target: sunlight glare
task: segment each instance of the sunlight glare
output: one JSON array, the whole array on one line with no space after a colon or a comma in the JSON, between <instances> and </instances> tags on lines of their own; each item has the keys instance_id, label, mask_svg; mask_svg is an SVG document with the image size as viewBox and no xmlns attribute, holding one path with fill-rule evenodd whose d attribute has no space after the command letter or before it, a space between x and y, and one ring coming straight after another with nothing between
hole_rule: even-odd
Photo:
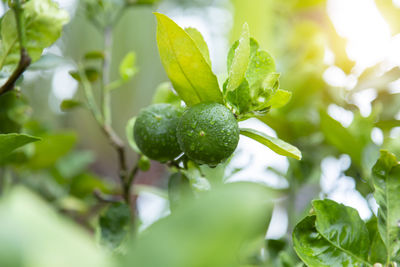
<instances>
[{"instance_id":1,"label":"sunlight glare","mask_svg":"<svg viewBox=\"0 0 400 267\"><path fill-rule=\"evenodd\" d=\"M339 35L348 39L348 45L346 50L349 58L356 62L356 68L360 71L379 62L385 58L386 54L387 48L391 40L390 28L379 12L374 0L328 0L327 9L329 15Z\"/></svg>"}]
</instances>

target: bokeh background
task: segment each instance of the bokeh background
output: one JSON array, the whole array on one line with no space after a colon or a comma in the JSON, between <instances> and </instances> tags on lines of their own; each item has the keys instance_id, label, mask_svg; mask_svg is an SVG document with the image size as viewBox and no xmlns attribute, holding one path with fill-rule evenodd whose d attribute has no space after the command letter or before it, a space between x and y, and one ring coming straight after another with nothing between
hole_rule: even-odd
<instances>
[{"instance_id":1,"label":"bokeh background","mask_svg":"<svg viewBox=\"0 0 400 267\"><path fill-rule=\"evenodd\" d=\"M162 0L157 6L131 8L123 12L113 34L111 80L118 76L119 63L128 52L135 51L139 71L131 81L112 94L113 125L119 135L125 138L125 126L128 120L151 102L153 94L159 84L168 80L160 61L156 41L156 21L152 12L157 11L166 14L183 27L195 27L202 33L209 46L213 70L222 82L226 77L226 55L231 44L238 39L244 22L248 22L252 37L259 41L261 48L272 53L281 74L281 87L292 92L293 96L290 104L263 117L243 122L295 145L303 152L303 160L298 162L278 155L254 141L242 136L237 151L229 164L225 174L226 180L254 180L280 190L281 196L276 204L268 234L272 238L280 238L292 229L295 223L309 208L311 199L324 196L356 208L363 219L368 219L376 207L368 181L370 170L378 157L380 148L387 148L400 157L400 48L400 0L176 0ZM81 109L66 113L60 110L60 103L66 99L81 99L83 95L77 83L69 74L86 52L103 48L102 34L86 19L83 9L85 0L56 0L71 15L71 21L65 28L62 38L45 52L50 67L45 70L30 69L25 75L21 86L31 106L32 118L54 131L76 131L77 143L75 150L80 151L78 162L86 161L96 178L117 184L117 166L116 155L88 111ZM149 225L158 218L168 214L168 201L158 195L146 192L140 195L138 202L141 219L144 225ZM140 173L136 183L153 185L161 189L166 187L168 174L162 165L153 162L150 172ZM45 181L37 182L42 191L46 188L46 194L57 194L57 179L48 174ZM137 160L132 150L129 156L131 166ZM69 152L67 160L73 161L75 154Z\"/></svg>"}]
</instances>

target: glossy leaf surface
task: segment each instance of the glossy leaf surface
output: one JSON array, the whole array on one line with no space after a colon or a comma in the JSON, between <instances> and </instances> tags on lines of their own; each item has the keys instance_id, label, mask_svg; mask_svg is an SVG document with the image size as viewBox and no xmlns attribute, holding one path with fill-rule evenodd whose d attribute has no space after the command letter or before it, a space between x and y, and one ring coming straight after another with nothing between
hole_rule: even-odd
<instances>
[{"instance_id":1,"label":"glossy leaf surface","mask_svg":"<svg viewBox=\"0 0 400 267\"><path fill-rule=\"evenodd\" d=\"M186 31L185 31L174 22L166 16L159 13L155 13L158 22L157 33L157 41L161 59L167 74L171 81L177 93L188 106L207 101L222 103L222 94L219 88L218 82L216 77L212 71L210 66L195 42Z\"/></svg>"},{"instance_id":2,"label":"glossy leaf surface","mask_svg":"<svg viewBox=\"0 0 400 267\"><path fill-rule=\"evenodd\" d=\"M289 144L278 138L273 137L259 131L253 129L245 128L241 128L240 130L240 134L241 134L248 137L253 139L265 145L278 154L285 156L291 157L295 159L300 160L302 156L300 151L295 147Z\"/></svg>"}]
</instances>

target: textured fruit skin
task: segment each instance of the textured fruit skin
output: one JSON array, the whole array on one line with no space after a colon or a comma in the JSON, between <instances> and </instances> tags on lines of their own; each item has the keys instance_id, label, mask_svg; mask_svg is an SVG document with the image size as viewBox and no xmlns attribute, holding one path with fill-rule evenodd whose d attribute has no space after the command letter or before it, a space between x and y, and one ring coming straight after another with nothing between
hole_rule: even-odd
<instances>
[{"instance_id":1,"label":"textured fruit skin","mask_svg":"<svg viewBox=\"0 0 400 267\"><path fill-rule=\"evenodd\" d=\"M180 147L189 158L199 164L206 164L210 166L215 166L224 161L233 153L237 146L239 139L239 129L238 124L232 112L223 105L216 103L205 102L193 106L186 110L179 121L177 132L177 136Z\"/></svg>"},{"instance_id":2,"label":"textured fruit skin","mask_svg":"<svg viewBox=\"0 0 400 267\"><path fill-rule=\"evenodd\" d=\"M179 108L169 104L153 104L141 110L136 120L134 127L134 138L137 145L144 155L150 158L161 162L165 162L173 159L182 153L176 138L176 131L178 123L183 111Z\"/></svg>"}]
</instances>

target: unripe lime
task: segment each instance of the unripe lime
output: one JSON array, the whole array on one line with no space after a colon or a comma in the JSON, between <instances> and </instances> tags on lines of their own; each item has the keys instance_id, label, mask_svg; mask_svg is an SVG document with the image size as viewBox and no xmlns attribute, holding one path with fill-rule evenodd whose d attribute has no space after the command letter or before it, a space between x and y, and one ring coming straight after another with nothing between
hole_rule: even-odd
<instances>
[{"instance_id":1,"label":"unripe lime","mask_svg":"<svg viewBox=\"0 0 400 267\"><path fill-rule=\"evenodd\" d=\"M174 159L176 157L182 152L178 144L176 136L176 131L179 119L182 114L182 110L179 108L169 104L153 104L141 110L136 120L134 128L134 138L137 145L143 154L152 159L162 162Z\"/></svg>"},{"instance_id":2,"label":"unripe lime","mask_svg":"<svg viewBox=\"0 0 400 267\"><path fill-rule=\"evenodd\" d=\"M237 121L232 112L222 104L206 102L195 105L186 110L180 119L177 131L177 136L180 147L185 154L194 161L199 164L206 164L211 166L215 166L224 161L233 153L237 146L239 139L239 130Z\"/></svg>"}]
</instances>

